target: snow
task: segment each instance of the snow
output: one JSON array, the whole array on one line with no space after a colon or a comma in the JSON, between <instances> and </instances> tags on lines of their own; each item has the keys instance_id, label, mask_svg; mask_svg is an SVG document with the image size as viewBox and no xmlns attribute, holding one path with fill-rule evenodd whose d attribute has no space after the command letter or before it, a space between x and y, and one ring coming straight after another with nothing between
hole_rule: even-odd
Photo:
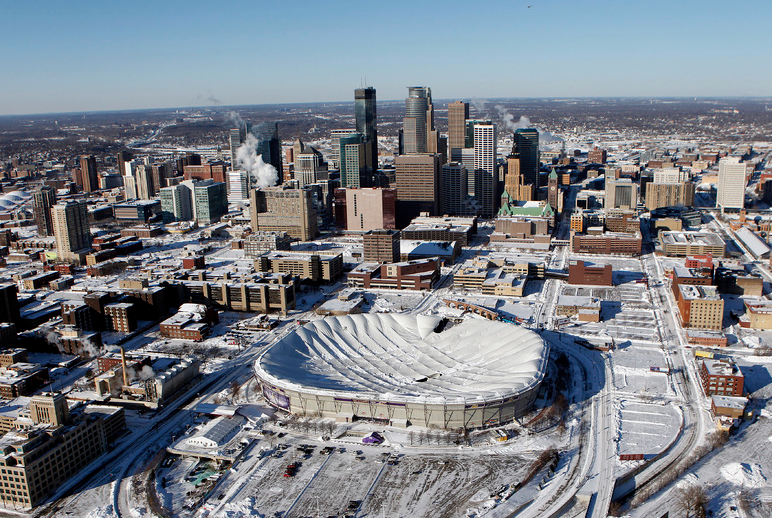
<instances>
[{"instance_id":1,"label":"snow","mask_svg":"<svg viewBox=\"0 0 772 518\"><path fill-rule=\"evenodd\" d=\"M220 512L216 513L214 516L218 518L231 518L254 517L262 518L264 515L256 511L255 500L254 496L237 502L230 502L225 505Z\"/></svg>"},{"instance_id":2,"label":"snow","mask_svg":"<svg viewBox=\"0 0 772 518\"><path fill-rule=\"evenodd\" d=\"M763 473L760 465L743 463L732 462L725 465L720 469L721 474L724 479L738 486L745 488L760 488L766 486L767 480Z\"/></svg>"},{"instance_id":3,"label":"snow","mask_svg":"<svg viewBox=\"0 0 772 518\"><path fill-rule=\"evenodd\" d=\"M523 327L480 319L469 319L439 333L432 332L439 319L435 317L379 313L327 318L310 322L291 334L267 352L256 364L256 372L275 383L294 388L303 386L316 391L333 391L337 394L368 393L381 398L424 401L428 398L454 399L498 398L517 393L532 386L540 381L546 365L548 349L541 337Z\"/></svg>"},{"instance_id":4,"label":"snow","mask_svg":"<svg viewBox=\"0 0 772 518\"><path fill-rule=\"evenodd\" d=\"M98 507L90 511L84 518L113 518L117 515L115 514L112 504L104 507Z\"/></svg>"}]
</instances>

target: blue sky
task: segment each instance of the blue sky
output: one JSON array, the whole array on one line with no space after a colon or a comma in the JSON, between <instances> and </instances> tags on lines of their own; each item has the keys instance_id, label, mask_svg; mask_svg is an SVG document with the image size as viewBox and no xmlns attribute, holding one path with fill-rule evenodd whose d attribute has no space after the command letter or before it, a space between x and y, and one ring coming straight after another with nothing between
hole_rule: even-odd
<instances>
[{"instance_id":1,"label":"blue sky","mask_svg":"<svg viewBox=\"0 0 772 518\"><path fill-rule=\"evenodd\" d=\"M772 44L768 35L772 1L654 0L526 0L461 2L425 0L295 2L103 1L5 1L0 19L0 115L10 114L212 105L215 99L226 105L350 100L364 78L377 89L379 99L403 99L408 85L431 85L434 98L641 96L772 96Z\"/></svg>"}]
</instances>

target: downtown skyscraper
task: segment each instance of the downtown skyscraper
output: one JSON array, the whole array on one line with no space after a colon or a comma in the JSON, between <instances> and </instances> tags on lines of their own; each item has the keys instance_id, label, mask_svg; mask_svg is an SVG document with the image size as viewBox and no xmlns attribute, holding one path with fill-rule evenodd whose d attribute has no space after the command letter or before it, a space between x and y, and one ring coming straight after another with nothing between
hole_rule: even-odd
<instances>
[{"instance_id":1,"label":"downtown skyscraper","mask_svg":"<svg viewBox=\"0 0 772 518\"><path fill-rule=\"evenodd\" d=\"M466 120L469 119L469 104L462 101L456 101L448 105L448 144L449 154L452 154L452 149L458 149L465 148L466 134Z\"/></svg>"},{"instance_id":2,"label":"downtown skyscraper","mask_svg":"<svg viewBox=\"0 0 772 518\"><path fill-rule=\"evenodd\" d=\"M539 171L540 165L539 136L538 131L534 128L522 128L516 130L513 137L513 141L520 158L520 172L522 175L525 183L533 185L536 191L539 187Z\"/></svg>"},{"instance_id":3,"label":"downtown skyscraper","mask_svg":"<svg viewBox=\"0 0 772 518\"><path fill-rule=\"evenodd\" d=\"M356 131L364 136L364 140L367 145L367 149L366 166L371 174L376 172L378 168L377 116L376 103L376 90L372 87L355 89L355 107Z\"/></svg>"},{"instance_id":4,"label":"downtown skyscraper","mask_svg":"<svg viewBox=\"0 0 772 518\"><path fill-rule=\"evenodd\" d=\"M436 131L434 130L433 109L431 94L431 89L427 87L408 87L409 93L406 103L406 112L403 121L403 143L402 154L437 152L436 145L432 146L428 145L429 139L433 134L436 138Z\"/></svg>"},{"instance_id":5,"label":"downtown skyscraper","mask_svg":"<svg viewBox=\"0 0 772 518\"><path fill-rule=\"evenodd\" d=\"M497 185L498 181L497 172L497 134L495 124L475 124L474 129L474 183L475 197L480 204L481 216L488 218L494 217L497 209Z\"/></svg>"}]
</instances>

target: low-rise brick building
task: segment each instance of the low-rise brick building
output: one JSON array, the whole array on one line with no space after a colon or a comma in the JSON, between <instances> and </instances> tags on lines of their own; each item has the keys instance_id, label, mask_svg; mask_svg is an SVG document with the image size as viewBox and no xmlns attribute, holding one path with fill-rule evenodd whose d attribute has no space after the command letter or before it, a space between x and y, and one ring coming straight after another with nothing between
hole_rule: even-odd
<instances>
[{"instance_id":1,"label":"low-rise brick building","mask_svg":"<svg viewBox=\"0 0 772 518\"><path fill-rule=\"evenodd\" d=\"M571 260L569 264L568 273L568 284L588 285L613 286L613 281L612 279L613 273L611 264L602 265L598 265L579 260Z\"/></svg>"},{"instance_id":2,"label":"low-rise brick building","mask_svg":"<svg viewBox=\"0 0 772 518\"><path fill-rule=\"evenodd\" d=\"M424 259L412 261L385 264L363 263L349 273L347 279L348 285L353 287L376 288L409 289L414 290L430 290L440 278L440 265L438 259Z\"/></svg>"},{"instance_id":3,"label":"low-rise brick building","mask_svg":"<svg viewBox=\"0 0 772 518\"><path fill-rule=\"evenodd\" d=\"M728 359L705 359L701 362L700 371L700 377L705 394L711 396L715 395L732 396L739 397L743 395L744 385L744 376L734 362Z\"/></svg>"}]
</instances>

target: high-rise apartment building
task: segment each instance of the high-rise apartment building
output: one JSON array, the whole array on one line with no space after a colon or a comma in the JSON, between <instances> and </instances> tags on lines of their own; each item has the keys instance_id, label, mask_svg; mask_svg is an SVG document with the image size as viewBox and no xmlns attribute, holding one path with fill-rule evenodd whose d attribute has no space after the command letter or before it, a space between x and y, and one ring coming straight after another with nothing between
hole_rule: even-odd
<instances>
[{"instance_id":1,"label":"high-rise apartment building","mask_svg":"<svg viewBox=\"0 0 772 518\"><path fill-rule=\"evenodd\" d=\"M98 173L97 171L96 158L92 155L84 155L80 157L80 163L82 186L83 192L92 192L99 189Z\"/></svg>"},{"instance_id":2,"label":"high-rise apartment building","mask_svg":"<svg viewBox=\"0 0 772 518\"><path fill-rule=\"evenodd\" d=\"M491 218L495 215L497 208L497 188L498 180L496 167L497 143L496 126L492 124L475 124L474 129L474 168L475 198L479 203L482 217Z\"/></svg>"},{"instance_id":3,"label":"high-rise apartment building","mask_svg":"<svg viewBox=\"0 0 772 518\"><path fill-rule=\"evenodd\" d=\"M165 187L167 179L173 177L174 172L173 169L173 164L171 160L153 163L151 166L152 189L149 191L152 192L151 197L157 196L159 193L161 188Z\"/></svg>"},{"instance_id":4,"label":"high-rise apartment building","mask_svg":"<svg viewBox=\"0 0 772 518\"><path fill-rule=\"evenodd\" d=\"M442 165L441 180L441 210L442 214L453 215L462 215L466 214L468 191L468 172L466 168L462 163L454 162L450 162Z\"/></svg>"},{"instance_id":5,"label":"high-rise apartment building","mask_svg":"<svg viewBox=\"0 0 772 518\"><path fill-rule=\"evenodd\" d=\"M285 232L295 239L306 241L315 238L318 232L316 211L313 206L312 193L308 188L292 189L280 187L256 189L250 193L252 231Z\"/></svg>"},{"instance_id":6,"label":"high-rise apartment building","mask_svg":"<svg viewBox=\"0 0 772 518\"><path fill-rule=\"evenodd\" d=\"M466 120L469 119L469 104L462 101L456 101L448 105L448 142L449 154L452 154L453 149L468 147L465 145L466 137Z\"/></svg>"},{"instance_id":7,"label":"high-rise apartment building","mask_svg":"<svg viewBox=\"0 0 772 518\"><path fill-rule=\"evenodd\" d=\"M80 260L91 248L91 238L86 201L81 200L77 201L66 201L53 206L52 211L52 218L56 241L58 257L62 260Z\"/></svg>"},{"instance_id":8,"label":"high-rise apartment building","mask_svg":"<svg viewBox=\"0 0 772 518\"><path fill-rule=\"evenodd\" d=\"M440 156L435 154L414 154L397 156L394 160L398 206L397 214L398 218L397 226L401 228L407 225L411 220L422 212L427 212L431 215L436 215L439 208L439 190Z\"/></svg>"},{"instance_id":9,"label":"high-rise apartment building","mask_svg":"<svg viewBox=\"0 0 772 518\"><path fill-rule=\"evenodd\" d=\"M34 219L40 236L54 236L54 231L51 213L51 209L56 203L56 191L53 187L47 186L42 186L41 188L33 192L33 209Z\"/></svg>"},{"instance_id":10,"label":"high-rise apartment building","mask_svg":"<svg viewBox=\"0 0 772 518\"><path fill-rule=\"evenodd\" d=\"M638 202L638 185L634 183L628 178L617 179L613 178L606 178L605 183L605 200L604 207L607 209L615 208L630 209L636 209Z\"/></svg>"},{"instance_id":11,"label":"high-rise apartment building","mask_svg":"<svg viewBox=\"0 0 772 518\"><path fill-rule=\"evenodd\" d=\"M163 223L168 223L180 221L189 221L193 219L192 204L192 195L190 187L184 184L177 185L168 187L161 189L160 194Z\"/></svg>"},{"instance_id":12,"label":"high-rise apartment building","mask_svg":"<svg viewBox=\"0 0 772 518\"><path fill-rule=\"evenodd\" d=\"M425 153L430 151L428 140L434 131L433 114L433 108L430 87L408 87L409 94L406 100L406 112L403 121L403 154Z\"/></svg>"},{"instance_id":13,"label":"high-rise apartment building","mask_svg":"<svg viewBox=\"0 0 772 518\"><path fill-rule=\"evenodd\" d=\"M538 130L531 128L522 128L516 130L513 136L513 140L520 157L520 169L526 183L533 185L536 191L539 186L539 174L540 162L539 139Z\"/></svg>"},{"instance_id":14,"label":"high-rise apartment building","mask_svg":"<svg viewBox=\"0 0 772 518\"><path fill-rule=\"evenodd\" d=\"M689 173L678 168L661 168L653 171L652 178L652 183L677 183L689 181Z\"/></svg>"},{"instance_id":15,"label":"high-rise apartment building","mask_svg":"<svg viewBox=\"0 0 772 518\"><path fill-rule=\"evenodd\" d=\"M365 140L369 145L367 160L367 167L370 173L376 172L378 167L377 119L376 102L376 90L372 87L355 89L355 114L357 131L363 135Z\"/></svg>"},{"instance_id":16,"label":"high-rise apartment building","mask_svg":"<svg viewBox=\"0 0 772 518\"><path fill-rule=\"evenodd\" d=\"M744 205L746 178L746 165L740 162L739 158L735 157L724 157L719 162L719 173L716 206L722 209L742 209Z\"/></svg>"},{"instance_id":17,"label":"high-rise apartment building","mask_svg":"<svg viewBox=\"0 0 772 518\"><path fill-rule=\"evenodd\" d=\"M155 187L153 179L153 174L152 165L141 163L136 164L132 163L132 170L136 192L136 198L139 199L148 200L154 197L155 193Z\"/></svg>"},{"instance_id":18,"label":"high-rise apartment building","mask_svg":"<svg viewBox=\"0 0 772 518\"><path fill-rule=\"evenodd\" d=\"M227 213L227 188L225 183L208 180L201 182L194 183L193 196L195 219L199 224L208 225L220 221L221 217Z\"/></svg>"},{"instance_id":19,"label":"high-rise apartment building","mask_svg":"<svg viewBox=\"0 0 772 518\"><path fill-rule=\"evenodd\" d=\"M125 150L117 153L117 163L119 174L124 177L126 173L126 163L130 162L133 158L133 154L129 151Z\"/></svg>"},{"instance_id":20,"label":"high-rise apartment building","mask_svg":"<svg viewBox=\"0 0 772 518\"><path fill-rule=\"evenodd\" d=\"M680 183L648 183L646 186L645 205L648 210L653 210L657 208L681 205L682 206L694 206L695 184L688 182L682 182Z\"/></svg>"}]
</instances>

